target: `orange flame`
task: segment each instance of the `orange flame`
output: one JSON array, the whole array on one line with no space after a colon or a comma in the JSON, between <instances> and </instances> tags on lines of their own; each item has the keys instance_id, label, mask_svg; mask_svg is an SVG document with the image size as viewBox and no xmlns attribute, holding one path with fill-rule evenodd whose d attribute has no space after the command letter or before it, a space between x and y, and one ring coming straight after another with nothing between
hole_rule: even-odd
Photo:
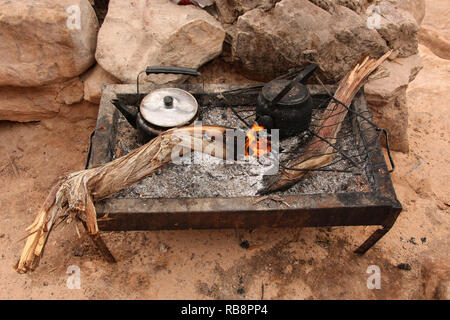
<instances>
[{"instance_id":1,"label":"orange flame","mask_svg":"<svg viewBox=\"0 0 450 320\"><path fill-rule=\"evenodd\" d=\"M271 147L270 140L264 137L262 137L257 133L265 128L254 123L251 129L247 132L246 137L245 149L245 153L247 157L253 156L254 157L258 157L265 155L271 151Z\"/></svg>"}]
</instances>

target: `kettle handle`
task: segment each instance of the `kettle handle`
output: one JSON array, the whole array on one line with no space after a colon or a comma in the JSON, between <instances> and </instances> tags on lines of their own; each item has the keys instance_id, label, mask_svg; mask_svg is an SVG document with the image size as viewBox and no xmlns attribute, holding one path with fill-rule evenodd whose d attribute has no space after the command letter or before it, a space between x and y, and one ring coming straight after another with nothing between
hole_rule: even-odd
<instances>
[{"instance_id":1,"label":"kettle handle","mask_svg":"<svg viewBox=\"0 0 450 320\"><path fill-rule=\"evenodd\" d=\"M276 105L293 87L297 82L304 83L307 81L310 76L311 76L318 66L317 64L310 64L300 71L298 75L284 88L280 92L271 102L271 105Z\"/></svg>"},{"instance_id":2,"label":"kettle handle","mask_svg":"<svg viewBox=\"0 0 450 320\"><path fill-rule=\"evenodd\" d=\"M179 74L195 76L199 76L202 74L201 73L194 69L182 67L177 67L167 66L169 67L163 66L147 66L145 71L146 75L153 74Z\"/></svg>"},{"instance_id":3,"label":"kettle handle","mask_svg":"<svg viewBox=\"0 0 450 320\"><path fill-rule=\"evenodd\" d=\"M145 71L146 75L153 74L179 74L195 76L202 76L202 74L196 70L194 69L184 67L164 66L147 66L145 70L140 72L137 77L136 83L137 99L136 106L138 106L140 101L139 94L139 76ZM203 80L203 92L204 90L204 78Z\"/></svg>"}]
</instances>

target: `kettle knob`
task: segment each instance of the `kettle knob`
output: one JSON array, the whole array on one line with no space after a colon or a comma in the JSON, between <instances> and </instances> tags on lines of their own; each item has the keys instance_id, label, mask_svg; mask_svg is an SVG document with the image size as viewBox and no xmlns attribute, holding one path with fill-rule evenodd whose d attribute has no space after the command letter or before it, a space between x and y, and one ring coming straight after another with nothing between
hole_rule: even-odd
<instances>
[{"instance_id":1,"label":"kettle knob","mask_svg":"<svg viewBox=\"0 0 450 320\"><path fill-rule=\"evenodd\" d=\"M165 96L163 99L164 104L167 109L169 109L173 107L173 97L169 96Z\"/></svg>"}]
</instances>

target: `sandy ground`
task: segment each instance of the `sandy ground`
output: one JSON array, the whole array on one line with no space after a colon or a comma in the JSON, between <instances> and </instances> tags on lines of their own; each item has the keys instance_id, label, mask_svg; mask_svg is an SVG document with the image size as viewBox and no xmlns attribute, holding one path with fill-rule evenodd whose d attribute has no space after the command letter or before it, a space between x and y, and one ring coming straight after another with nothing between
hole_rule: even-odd
<instances>
[{"instance_id":1,"label":"sandy ground","mask_svg":"<svg viewBox=\"0 0 450 320\"><path fill-rule=\"evenodd\" d=\"M398 197L405 208L393 228L377 245L362 257L351 252L374 231L374 227L354 227L241 230L238 236L234 230L204 230L104 233L104 238L118 260L117 264L111 265L103 261L87 238L79 239L72 227L54 231L50 238L40 266L33 274L19 275L13 269L24 243L21 239L53 182L63 174L83 168L88 146L88 137L95 124L97 106L86 103L64 108L59 116L53 119L27 124L0 122L0 247L1 253L0 276L0 299L39 299L187 299L262 299L282 299L402 299L449 298L445 291L428 288L449 279L439 278L439 271L449 265L450 159L450 121L448 105L450 98L450 61L438 58L428 48L420 46L425 67L408 89L410 154L393 153L398 168L392 176ZM448 12L448 2L444 1L433 1L433 16L427 15L424 23L439 25L449 17L441 12ZM381 289L369 290L365 284L369 275L365 272L370 265L378 265L381 271ZM81 289L68 289L66 270L71 265L79 266L81 273ZM217 82L244 81L241 77L225 73ZM239 237L258 247L252 251L239 246ZM408 263L412 270L401 270L396 266L401 263ZM205 68L220 72L220 65L213 64Z\"/></svg>"}]
</instances>

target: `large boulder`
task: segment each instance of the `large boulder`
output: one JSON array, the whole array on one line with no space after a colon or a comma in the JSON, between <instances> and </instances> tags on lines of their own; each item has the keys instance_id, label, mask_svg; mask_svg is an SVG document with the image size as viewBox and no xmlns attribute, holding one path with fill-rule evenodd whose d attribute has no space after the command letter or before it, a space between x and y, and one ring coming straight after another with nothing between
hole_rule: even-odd
<instances>
[{"instance_id":1,"label":"large boulder","mask_svg":"<svg viewBox=\"0 0 450 320\"><path fill-rule=\"evenodd\" d=\"M341 5L346 7L358 13L362 12L362 11L365 6L367 2L367 0L308 0L311 2L325 10L333 14L336 8L336 5Z\"/></svg>"},{"instance_id":2,"label":"large boulder","mask_svg":"<svg viewBox=\"0 0 450 320\"><path fill-rule=\"evenodd\" d=\"M245 1L237 0L216 0L215 2L219 18L222 23L229 24L234 23L238 17L248 11L258 8L265 10L269 10L272 9L276 2L282 1L280 0L249 0Z\"/></svg>"},{"instance_id":3,"label":"large boulder","mask_svg":"<svg viewBox=\"0 0 450 320\"><path fill-rule=\"evenodd\" d=\"M64 82L38 87L27 87L23 88L17 87L0 87L0 120L5 120L21 122L36 121L56 116L63 105L68 105L77 103L83 100L83 86L81 80L77 77Z\"/></svg>"},{"instance_id":4,"label":"large boulder","mask_svg":"<svg viewBox=\"0 0 450 320\"><path fill-rule=\"evenodd\" d=\"M205 63L218 56L221 52L225 33L219 22L205 11L193 6L179 6L167 0L137 0L130 2L119 0L111 0L107 15L99 31L96 55L96 59L103 69L125 83L131 83L136 81L136 76L147 66L157 65L166 66L182 66L196 69ZM171 75L161 76L154 75L146 79L158 83L179 80L185 77Z\"/></svg>"},{"instance_id":5,"label":"large boulder","mask_svg":"<svg viewBox=\"0 0 450 320\"><path fill-rule=\"evenodd\" d=\"M414 80L417 75L422 68L422 63L419 54L405 58L399 58L392 61L385 61L381 67L381 72L385 76L377 79L370 80L365 87L365 92L368 103L373 113L374 119L378 126L387 129L390 135L390 146L392 150L403 152L408 152L409 148L407 129L408 127L408 109L406 103L406 91L409 83Z\"/></svg>"},{"instance_id":6,"label":"large boulder","mask_svg":"<svg viewBox=\"0 0 450 320\"><path fill-rule=\"evenodd\" d=\"M391 61L387 60L381 65L379 73L370 78L365 87L365 91L367 96L368 102L376 98L379 100L388 101L397 96L402 89L407 87L410 82L414 80L422 68L422 62L419 54L405 58L398 58Z\"/></svg>"},{"instance_id":7,"label":"large boulder","mask_svg":"<svg viewBox=\"0 0 450 320\"><path fill-rule=\"evenodd\" d=\"M394 51L393 55L396 57L407 57L418 53L418 33L419 27L417 22L411 13L396 6L388 1L384 1L379 4L378 5L380 13L380 22L377 28L378 33L380 34L389 46Z\"/></svg>"},{"instance_id":8,"label":"large boulder","mask_svg":"<svg viewBox=\"0 0 450 320\"><path fill-rule=\"evenodd\" d=\"M277 3L270 13L258 8L247 12L239 17L234 27L232 47L232 53L233 61L245 72L246 76L261 80L269 80L287 71L291 68L304 65L311 62L316 62L327 81L334 82L338 81L353 67L355 63L362 55L367 54L379 57L388 50L386 43L377 31L368 28L364 17L343 6L336 6L333 14L307 0L284 0Z\"/></svg>"},{"instance_id":9,"label":"large boulder","mask_svg":"<svg viewBox=\"0 0 450 320\"><path fill-rule=\"evenodd\" d=\"M345 6L350 9L356 12L360 13L363 9L367 2L367 0L334 0L335 3L339 5Z\"/></svg>"},{"instance_id":10,"label":"large boulder","mask_svg":"<svg viewBox=\"0 0 450 320\"><path fill-rule=\"evenodd\" d=\"M309 0L309 1L332 13L334 12L336 5L340 5L345 6L350 9L358 13L363 13L365 9L372 5L377 5L377 3L370 0ZM410 12L415 19L418 25L420 25L425 17L425 0L384 0L393 4L397 7ZM382 2L379 0L378 4Z\"/></svg>"},{"instance_id":11,"label":"large boulder","mask_svg":"<svg viewBox=\"0 0 450 320\"><path fill-rule=\"evenodd\" d=\"M62 0L58 1L44 0L37 1L24 0L20 1L0 1L0 86L39 86L71 78L80 74L90 67L94 61L98 23L95 13L88 0ZM80 18L78 23L78 13Z\"/></svg>"}]
</instances>

